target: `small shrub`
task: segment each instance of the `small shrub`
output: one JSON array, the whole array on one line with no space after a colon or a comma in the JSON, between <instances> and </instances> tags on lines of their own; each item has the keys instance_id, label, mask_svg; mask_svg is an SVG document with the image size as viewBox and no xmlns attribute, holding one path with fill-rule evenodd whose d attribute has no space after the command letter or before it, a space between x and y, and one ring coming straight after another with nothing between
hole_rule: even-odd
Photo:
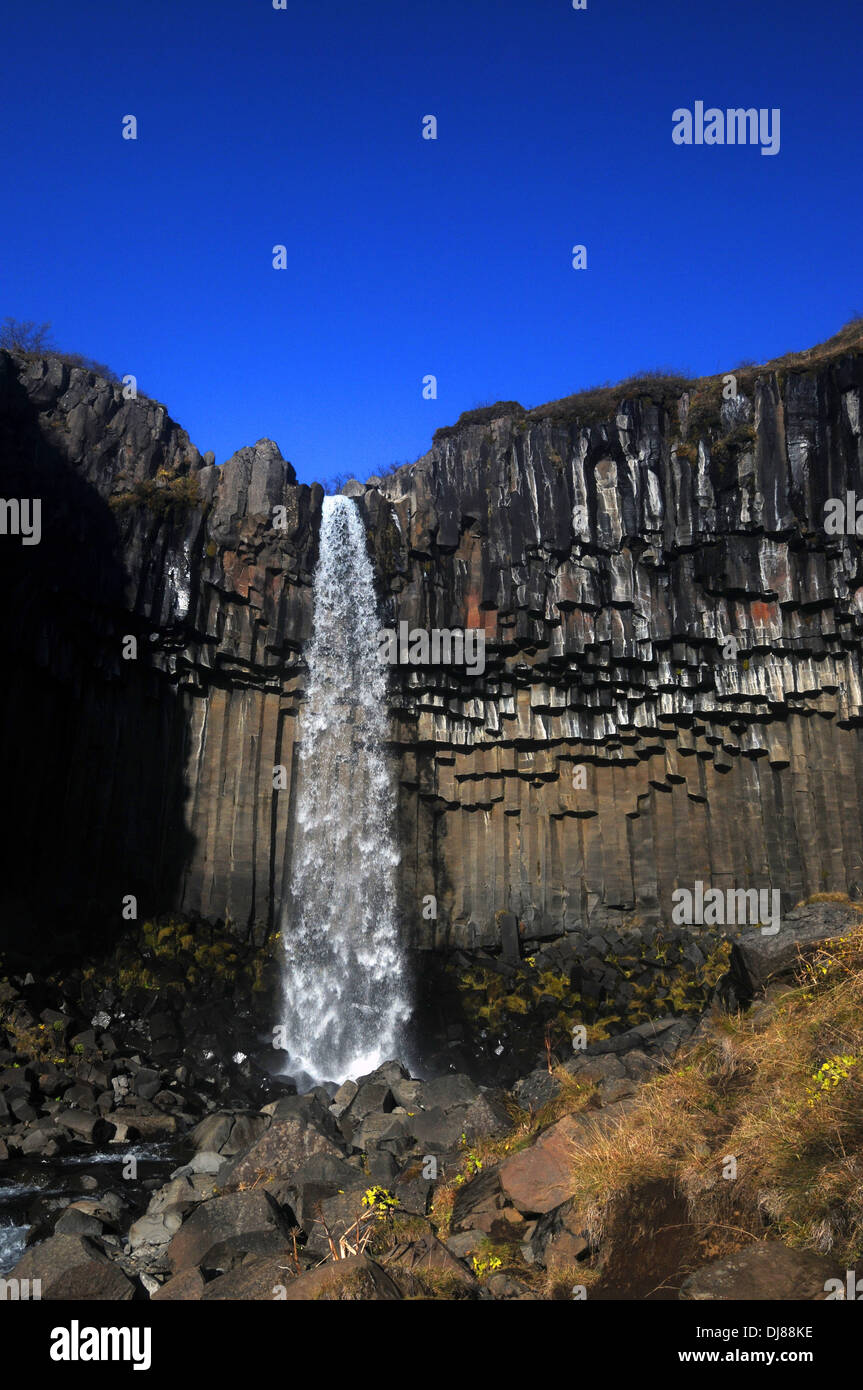
<instances>
[{"instance_id":1,"label":"small shrub","mask_svg":"<svg viewBox=\"0 0 863 1390\"><path fill-rule=\"evenodd\" d=\"M114 494L108 501L112 509L121 513L136 507L146 507L158 517L174 516L197 507L201 501L198 481L196 475L183 475L166 482L155 479L146 479L139 482L130 490Z\"/></svg>"},{"instance_id":2,"label":"small shrub","mask_svg":"<svg viewBox=\"0 0 863 1390\"><path fill-rule=\"evenodd\" d=\"M379 1220L385 1220L397 1205L397 1198L390 1192L381 1186L373 1186L364 1193L362 1200L362 1206L372 1211Z\"/></svg>"},{"instance_id":3,"label":"small shrub","mask_svg":"<svg viewBox=\"0 0 863 1390\"><path fill-rule=\"evenodd\" d=\"M7 316L0 326L0 348L40 356L55 350L50 337L51 323L45 322L40 324L29 320L18 320Z\"/></svg>"},{"instance_id":4,"label":"small shrub","mask_svg":"<svg viewBox=\"0 0 863 1390\"><path fill-rule=\"evenodd\" d=\"M22 355L30 359L39 359L49 355L59 358L63 363L71 368L82 368L113 383L120 381L118 375L107 365L78 353L64 353L57 348L50 336L51 322L39 323L7 317L0 326L0 348Z\"/></svg>"},{"instance_id":5,"label":"small shrub","mask_svg":"<svg viewBox=\"0 0 863 1390\"><path fill-rule=\"evenodd\" d=\"M481 1280L487 1277L491 1274L501 1269L502 1261L500 1257L493 1255L483 1257L474 1256L472 1259L473 1270L477 1278Z\"/></svg>"}]
</instances>

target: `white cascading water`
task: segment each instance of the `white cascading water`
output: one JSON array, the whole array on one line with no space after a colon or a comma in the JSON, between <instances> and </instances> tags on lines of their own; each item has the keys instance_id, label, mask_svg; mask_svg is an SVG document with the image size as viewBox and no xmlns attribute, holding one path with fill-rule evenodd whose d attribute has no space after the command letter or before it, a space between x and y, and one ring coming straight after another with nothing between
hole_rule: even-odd
<instances>
[{"instance_id":1,"label":"white cascading water","mask_svg":"<svg viewBox=\"0 0 863 1390\"><path fill-rule=\"evenodd\" d=\"M315 1080L341 1080L367 1073L397 1053L400 1027L410 1016L405 968L398 936L395 903L395 873L399 860L395 836L396 793L387 757L387 668L378 657L378 622L372 572L361 516L352 499L324 497L318 562L314 580L314 633L307 655L309 677L302 719L298 795L290 892L282 920L284 951L283 1000L288 1072L305 1072Z\"/></svg>"}]
</instances>

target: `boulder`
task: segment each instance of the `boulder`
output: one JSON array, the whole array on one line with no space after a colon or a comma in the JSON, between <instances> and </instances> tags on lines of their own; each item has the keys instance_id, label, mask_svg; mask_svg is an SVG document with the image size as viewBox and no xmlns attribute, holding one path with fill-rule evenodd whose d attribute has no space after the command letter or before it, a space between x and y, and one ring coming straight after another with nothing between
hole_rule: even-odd
<instances>
[{"instance_id":1,"label":"boulder","mask_svg":"<svg viewBox=\"0 0 863 1390\"><path fill-rule=\"evenodd\" d=\"M357 1128L367 1116L376 1113L388 1113L393 1110L395 1102L391 1089L385 1080L372 1079L361 1084L344 1115Z\"/></svg>"},{"instance_id":2,"label":"boulder","mask_svg":"<svg viewBox=\"0 0 863 1390\"><path fill-rule=\"evenodd\" d=\"M282 1183L290 1179L307 1159L317 1155L329 1155L339 1158L344 1158L344 1150L316 1124L308 1122L300 1116L294 1116L281 1120L275 1120L246 1153L238 1158L231 1169L226 1184L229 1189L236 1190L242 1184L264 1183L268 1185Z\"/></svg>"},{"instance_id":3,"label":"boulder","mask_svg":"<svg viewBox=\"0 0 863 1390\"><path fill-rule=\"evenodd\" d=\"M363 1205L364 1187L338 1193L321 1200L312 1208L313 1221L306 1227L307 1235L305 1249L310 1253L324 1257L331 1254L330 1238L338 1252L340 1239L347 1237L351 1244L355 1244L354 1231L360 1218L368 1216L368 1208ZM311 1205L307 1201L306 1209Z\"/></svg>"},{"instance_id":4,"label":"boulder","mask_svg":"<svg viewBox=\"0 0 863 1390\"><path fill-rule=\"evenodd\" d=\"M656 1074L662 1064L660 1060L647 1054L640 1048L636 1048L626 1054L622 1059L625 1075L630 1079L638 1083L649 1079Z\"/></svg>"},{"instance_id":5,"label":"boulder","mask_svg":"<svg viewBox=\"0 0 863 1390\"><path fill-rule=\"evenodd\" d=\"M104 1225L117 1230L124 1222L129 1210L127 1204L119 1194L109 1191L92 1198L80 1198L71 1203L67 1209L69 1211L79 1211L86 1215L95 1217Z\"/></svg>"},{"instance_id":6,"label":"boulder","mask_svg":"<svg viewBox=\"0 0 863 1390\"><path fill-rule=\"evenodd\" d=\"M503 1273L495 1273L487 1280L485 1287L495 1300L539 1301L539 1295L523 1282Z\"/></svg>"},{"instance_id":7,"label":"boulder","mask_svg":"<svg viewBox=\"0 0 863 1390\"><path fill-rule=\"evenodd\" d=\"M43 1300L72 1301L129 1301L133 1296L136 1285L109 1259L101 1245L86 1235L55 1235L26 1251L9 1276L18 1279L41 1280L41 1296Z\"/></svg>"},{"instance_id":8,"label":"boulder","mask_svg":"<svg viewBox=\"0 0 863 1390\"><path fill-rule=\"evenodd\" d=\"M245 1301L274 1301L286 1297L288 1288L297 1277L292 1247L285 1247L279 1254L255 1257L236 1266L229 1272L207 1283L202 1294L197 1296L206 1301L240 1300Z\"/></svg>"},{"instance_id":9,"label":"boulder","mask_svg":"<svg viewBox=\"0 0 863 1390\"><path fill-rule=\"evenodd\" d=\"M638 1092L638 1083L625 1077L603 1082L601 1089L601 1096L602 1104L607 1106L625 1098L633 1096Z\"/></svg>"},{"instance_id":10,"label":"boulder","mask_svg":"<svg viewBox=\"0 0 863 1390\"><path fill-rule=\"evenodd\" d=\"M177 1115L160 1113L149 1115L137 1113L132 1113L126 1120L128 1133L131 1138L144 1141L157 1141L171 1138L180 1131Z\"/></svg>"},{"instance_id":11,"label":"boulder","mask_svg":"<svg viewBox=\"0 0 863 1390\"><path fill-rule=\"evenodd\" d=\"M426 1215L434 1188L435 1178L423 1176L423 1163L415 1160L405 1166L388 1185L396 1196L402 1209L413 1214Z\"/></svg>"},{"instance_id":12,"label":"boulder","mask_svg":"<svg viewBox=\"0 0 863 1390\"><path fill-rule=\"evenodd\" d=\"M329 1109L330 1101L323 1090L303 1095L287 1095L265 1105L259 1113L278 1121L294 1119L313 1126L329 1137L335 1144L340 1142L339 1130Z\"/></svg>"},{"instance_id":13,"label":"boulder","mask_svg":"<svg viewBox=\"0 0 863 1390\"><path fill-rule=\"evenodd\" d=\"M353 1147L365 1153L372 1149L381 1149L393 1155L404 1156L412 1147L413 1120L406 1115L374 1112L366 1116L353 1138Z\"/></svg>"},{"instance_id":14,"label":"boulder","mask_svg":"<svg viewBox=\"0 0 863 1390\"><path fill-rule=\"evenodd\" d=\"M209 1270L227 1271L246 1254L272 1254L284 1247L290 1225L289 1220L269 1195L260 1191L245 1191L214 1198L198 1207L186 1220L168 1245L167 1260L174 1273L193 1266Z\"/></svg>"},{"instance_id":15,"label":"boulder","mask_svg":"<svg viewBox=\"0 0 863 1390\"><path fill-rule=\"evenodd\" d=\"M402 1291L390 1275L378 1264L362 1255L335 1262L328 1262L309 1272L295 1275L292 1250L286 1249L279 1255L251 1260L206 1285L202 1301L240 1300L251 1301L396 1301L403 1297Z\"/></svg>"},{"instance_id":16,"label":"boulder","mask_svg":"<svg viewBox=\"0 0 863 1390\"><path fill-rule=\"evenodd\" d=\"M487 1218L497 1214L505 1205L500 1180L500 1169L491 1168L456 1189L451 1218L451 1228L454 1233L470 1230L485 1229L490 1222L477 1218Z\"/></svg>"},{"instance_id":17,"label":"boulder","mask_svg":"<svg viewBox=\"0 0 863 1390\"><path fill-rule=\"evenodd\" d=\"M531 1257L537 1264L546 1266L551 1271L574 1264L588 1253L589 1248L584 1217L573 1201L569 1200L540 1217L528 1242Z\"/></svg>"},{"instance_id":18,"label":"boulder","mask_svg":"<svg viewBox=\"0 0 863 1390\"><path fill-rule=\"evenodd\" d=\"M509 1132L513 1127L513 1121L501 1099L490 1093L483 1093L471 1104L448 1113L461 1121L462 1132L468 1144L480 1139L485 1139L499 1136Z\"/></svg>"},{"instance_id":19,"label":"boulder","mask_svg":"<svg viewBox=\"0 0 863 1390\"><path fill-rule=\"evenodd\" d=\"M63 1093L63 1101L65 1105L78 1107L87 1110L92 1110L96 1108L96 1095L92 1086L82 1083L76 1083L66 1089Z\"/></svg>"},{"instance_id":20,"label":"boulder","mask_svg":"<svg viewBox=\"0 0 863 1390\"><path fill-rule=\"evenodd\" d=\"M777 1241L766 1241L751 1244L735 1254L705 1266L688 1276L681 1286L679 1298L685 1300L748 1301L818 1301L826 1299L828 1279L845 1277L832 1258L807 1251L792 1249Z\"/></svg>"},{"instance_id":21,"label":"boulder","mask_svg":"<svg viewBox=\"0 0 863 1390\"><path fill-rule=\"evenodd\" d=\"M369 1185L369 1179L358 1169L340 1157L323 1154L308 1159L295 1173L287 1188L288 1199L300 1225L307 1231L315 1219L317 1206L324 1200L349 1191L364 1192Z\"/></svg>"},{"instance_id":22,"label":"boulder","mask_svg":"<svg viewBox=\"0 0 863 1390\"><path fill-rule=\"evenodd\" d=\"M137 1072L134 1079L134 1089L136 1094L143 1099L152 1100L161 1088L161 1073L153 1069L142 1067Z\"/></svg>"},{"instance_id":23,"label":"boulder","mask_svg":"<svg viewBox=\"0 0 863 1390\"><path fill-rule=\"evenodd\" d=\"M534 1144L504 1160L500 1168L501 1189L520 1212L538 1215L552 1210L568 1200L574 1192L578 1147L618 1123L634 1102L630 1099L625 1099L600 1111L567 1115L542 1132Z\"/></svg>"},{"instance_id":24,"label":"boulder","mask_svg":"<svg viewBox=\"0 0 863 1390\"><path fill-rule=\"evenodd\" d=\"M182 1208L168 1208L157 1212L147 1212L135 1221L130 1227L128 1234L128 1242L133 1252L142 1246L167 1246L181 1229L183 1220Z\"/></svg>"},{"instance_id":25,"label":"boulder","mask_svg":"<svg viewBox=\"0 0 863 1390\"><path fill-rule=\"evenodd\" d=\"M439 1241L430 1229L427 1233L397 1244L381 1258L381 1262L387 1271L397 1278L402 1287L409 1291L413 1283L445 1281L457 1284L468 1290L477 1291L478 1285L474 1274L468 1269L448 1246Z\"/></svg>"},{"instance_id":26,"label":"boulder","mask_svg":"<svg viewBox=\"0 0 863 1390\"><path fill-rule=\"evenodd\" d=\"M356 1081L348 1079L337 1090L334 1095L332 1104L339 1107L342 1111L347 1108L356 1095L359 1088Z\"/></svg>"},{"instance_id":27,"label":"boulder","mask_svg":"<svg viewBox=\"0 0 863 1390\"><path fill-rule=\"evenodd\" d=\"M562 1083L545 1068L538 1068L517 1082L513 1088L513 1094L520 1107L525 1110L537 1112L557 1097L562 1089Z\"/></svg>"},{"instance_id":28,"label":"boulder","mask_svg":"<svg viewBox=\"0 0 863 1390\"><path fill-rule=\"evenodd\" d=\"M473 1254L481 1250L487 1239L484 1231L472 1229L457 1233L449 1237L446 1243L447 1249L459 1260L466 1260Z\"/></svg>"},{"instance_id":29,"label":"boulder","mask_svg":"<svg viewBox=\"0 0 863 1390\"><path fill-rule=\"evenodd\" d=\"M588 1084L600 1084L607 1080L623 1078L626 1074L623 1061L617 1055L611 1054L595 1056L580 1052L566 1062L564 1069L581 1083Z\"/></svg>"},{"instance_id":30,"label":"boulder","mask_svg":"<svg viewBox=\"0 0 863 1390\"><path fill-rule=\"evenodd\" d=\"M424 1083L420 1081L407 1078L401 1078L391 1081L391 1089L396 1105L403 1108L409 1112L414 1112L420 1108L422 1091Z\"/></svg>"},{"instance_id":31,"label":"boulder","mask_svg":"<svg viewBox=\"0 0 863 1390\"><path fill-rule=\"evenodd\" d=\"M236 1118L232 1113L214 1112L203 1119L192 1129L188 1137L197 1151L204 1151L221 1152L223 1145L228 1142Z\"/></svg>"},{"instance_id":32,"label":"boulder","mask_svg":"<svg viewBox=\"0 0 863 1390\"><path fill-rule=\"evenodd\" d=\"M230 1159L214 1152L203 1150L195 1153L188 1163L175 1170L173 1176L215 1178L220 1175L223 1169L228 1169L230 1165Z\"/></svg>"},{"instance_id":33,"label":"boulder","mask_svg":"<svg viewBox=\"0 0 863 1390\"><path fill-rule=\"evenodd\" d=\"M863 921L863 915L849 904L818 902L796 908L781 919L778 932L768 936L756 927L732 944L729 978L737 997L747 1001L774 979L792 974L802 956L816 949L822 943L846 934L851 927L859 927Z\"/></svg>"},{"instance_id":34,"label":"boulder","mask_svg":"<svg viewBox=\"0 0 863 1390\"><path fill-rule=\"evenodd\" d=\"M464 1129L463 1114L459 1108L446 1112L438 1107L418 1112L410 1120L411 1130L417 1146L423 1154L438 1155L453 1153L458 1149Z\"/></svg>"},{"instance_id":35,"label":"boulder","mask_svg":"<svg viewBox=\"0 0 863 1390\"><path fill-rule=\"evenodd\" d=\"M148 1213L152 1214L171 1209L178 1210L183 1213L216 1195L213 1182L207 1175L183 1173L174 1173L170 1180L154 1192L148 1205Z\"/></svg>"},{"instance_id":36,"label":"boulder","mask_svg":"<svg viewBox=\"0 0 863 1390\"><path fill-rule=\"evenodd\" d=\"M270 1123L266 1116L259 1114L241 1114L236 1117L228 1139L222 1146L220 1151L227 1156L234 1156L245 1152L266 1130Z\"/></svg>"},{"instance_id":37,"label":"boulder","mask_svg":"<svg viewBox=\"0 0 863 1390\"><path fill-rule=\"evenodd\" d=\"M93 1215L85 1213L70 1206L61 1215L54 1225L54 1235L82 1235L100 1237L103 1232L102 1222Z\"/></svg>"},{"instance_id":38,"label":"boulder","mask_svg":"<svg viewBox=\"0 0 863 1390\"><path fill-rule=\"evenodd\" d=\"M197 1301L201 1299L207 1286L199 1269L192 1268L185 1270L169 1279L156 1291L151 1294L151 1301Z\"/></svg>"},{"instance_id":39,"label":"boulder","mask_svg":"<svg viewBox=\"0 0 863 1390\"><path fill-rule=\"evenodd\" d=\"M319 1301L398 1301L404 1297L399 1285L379 1264L362 1254L335 1262L329 1262L295 1279L286 1285L286 1298L290 1301L312 1300Z\"/></svg>"},{"instance_id":40,"label":"boulder","mask_svg":"<svg viewBox=\"0 0 863 1390\"><path fill-rule=\"evenodd\" d=\"M550 1211L568 1199L573 1192L574 1142L582 1132L582 1120L572 1115L567 1115L544 1131L532 1146L511 1156L502 1163L500 1173L501 1188L520 1211L527 1213L542 1213Z\"/></svg>"},{"instance_id":41,"label":"boulder","mask_svg":"<svg viewBox=\"0 0 863 1390\"><path fill-rule=\"evenodd\" d=\"M44 1157L51 1157L57 1153L63 1140L68 1142L68 1136L60 1129L52 1125L44 1128L38 1128L27 1134L20 1145L21 1153L27 1155L36 1155Z\"/></svg>"},{"instance_id":42,"label":"boulder","mask_svg":"<svg viewBox=\"0 0 863 1390\"><path fill-rule=\"evenodd\" d=\"M115 1125L90 1111L74 1107L56 1112L55 1123L77 1138L89 1143L100 1144L108 1142L115 1135Z\"/></svg>"},{"instance_id":43,"label":"boulder","mask_svg":"<svg viewBox=\"0 0 863 1390\"><path fill-rule=\"evenodd\" d=\"M439 1109L446 1112L457 1106L471 1105L479 1099L481 1093L476 1085L466 1075L449 1074L423 1084L420 1094L420 1101L424 1110Z\"/></svg>"},{"instance_id":44,"label":"boulder","mask_svg":"<svg viewBox=\"0 0 863 1390\"><path fill-rule=\"evenodd\" d=\"M399 1160L390 1152L386 1149L370 1149L366 1155L366 1169L370 1183L390 1189L399 1172Z\"/></svg>"}]
</instances>

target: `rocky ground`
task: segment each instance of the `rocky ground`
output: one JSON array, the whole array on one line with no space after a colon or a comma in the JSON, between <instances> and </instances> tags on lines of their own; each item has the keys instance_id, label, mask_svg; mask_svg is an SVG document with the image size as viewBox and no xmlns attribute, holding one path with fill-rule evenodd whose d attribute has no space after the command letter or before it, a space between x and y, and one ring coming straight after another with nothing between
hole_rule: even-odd
<instances>
[{"instance_id":1,"label":"rocky ground","mask_svg":"<svg viewBox=\"0 0 863 1390\"><path fill-rule=\"evenodd\" d=\"M583 988L590 973L550 972L550 960L467 962L461 992L483 994L481 1024L496 1033L513 1017L543 1042L514 1082L487 1085L452 1067L421 1081L395 1060L364 1078L298 1092L290 1078L269 1075L254 1022L257 964L229 959L218 943L187 942L180 950L209 951L196 982L172 989L180 927L154 933L149 957L119 969L118 984L106 984L95 968L43 980L12 975L0 985L4 1045L0 1055L0 1190L25 1192L26 1249L8 1275L40 1281L44 1299L451 1299L823 1297L824 1281L840 1271L829 1251L791 1247L784 1226L737 1212L746 1241L717 1238L718 1223L699 1221L678 1170L642 1164L637 1184L598 1205L585 1200L584 1177L599 1154L606 1174L630 1160L633 1123L663 1106L664 1081L684 1078L701 1055L728 1047L726 1006L756 996L752 1018L807 954L859 930L860 913L848 903L818 903L791 913L774 939L755 934L738 943L708 1009L675 1009L635 1023L608 1012L576 1050L552 1035L565 989ZM651 968L633 947L632 972L671 967L667 954L686 949L670 940ZM731 1143L725 1132L702 1135L692 1120L691 1146ZM469 1052L464 1025L451 1047ZM607 981L608 1009L617 1007L611 980Z\"/></svg>"}]
</instances>

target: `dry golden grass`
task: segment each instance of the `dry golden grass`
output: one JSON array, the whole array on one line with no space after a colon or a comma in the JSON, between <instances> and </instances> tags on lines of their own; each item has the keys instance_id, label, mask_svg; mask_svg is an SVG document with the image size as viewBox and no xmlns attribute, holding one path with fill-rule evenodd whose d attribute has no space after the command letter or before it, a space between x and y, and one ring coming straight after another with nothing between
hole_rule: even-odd
<instances>
[{"instance_id":1,"label":"dry golden grass","mask_svg":"<svg viewBox=\"0 0 863 1390\"><path fill-rule=\"evenodd\" d=\"M863 915L863 905L851 900L847 893L835 892L828 892L816 893L801 901L797 906L804 906L819 903L837 903L850 908Z\"/></svg>"},{"instance_id":2,"label":"dry golden grass","mask_svg":"<svg viewBox=\"0 0 863 1390\"><path fill-rule=\"evenodd\" d=\"M645 395L672 408L685 391L714 399L713 404L717 405L725 372L695 379L673 371L645 372L613 385L609 383L584 390L568 397L536 407L528 412L528 420L564 414L591 420L610 415L623 399ZM750 393L757 378L768 373L806 372L817 369L846 354L863 351L863 316L857 315L827 340L810 348L789 353L761 364L746 362L733 369L741 388Z\"/></svg>"},{"instance_id":3,"label":"dry golden grass","mask_svg":"<svg viewBox=\"0 0 863 1390\"><path fill-rule=\"evenodd\" d=\"M810 348L786 354L765 364L766 368L771 370L784 369L808 370L813 367L817 367L847 352L863 350L863 315L855 315L835 334L825 341Z\"/></svg>"},{"instance_id":4,"label":"dry golden grass","mask_svg":"<svg viewBox=\"0 0 863 1390\"><path fill-rule=\"evenodd\" d=\"M450 1233L453 1206L457 1192L464 1184L530 1144L539 1133L564 1115L586 1108L597 1089L593 1083L579 1082L560 1066L553 1068L553 1074L562 1086L556 1098L536 1112L522 1109L512 1100L508 1106L514 1127L502 1136L463 1143L458 1170L449 1177L440 1179L435 1186L430 1218L439 1239L445 1240Z\"/></svg>"},{"instance_id":5,"label":"dry golden grass","mask_svg":"<svg viewBox=\"0 0 863 1390\"><path fill-rule=\"evenodd\" d=\"M575 1193L593 1245L598 1244L623 1206L650 1183L666 1182L685 1199L689 1220L731 1248L769 1233L789 1243L851 1259L863 1253L863 925L815 952L801 967L797 980L749 1015L715 1016L708 1032L675 1067L646 1084L638 1105L616 1128L573 1149Z\"/></svg>"}]
</instances>

